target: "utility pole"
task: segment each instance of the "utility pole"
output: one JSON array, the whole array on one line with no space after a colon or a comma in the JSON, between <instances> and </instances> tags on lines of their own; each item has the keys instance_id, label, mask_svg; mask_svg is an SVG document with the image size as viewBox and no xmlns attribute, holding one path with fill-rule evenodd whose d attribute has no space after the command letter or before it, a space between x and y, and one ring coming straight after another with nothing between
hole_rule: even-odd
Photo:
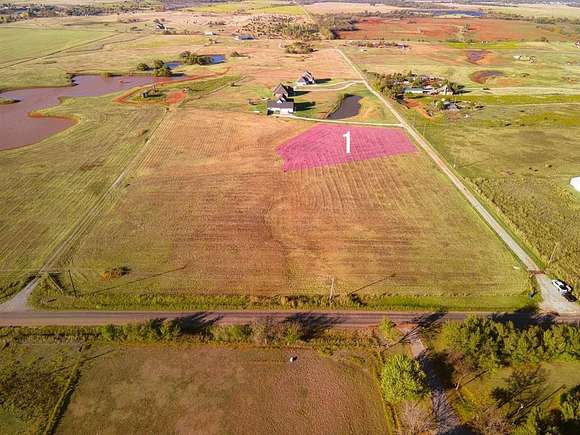
<instances>
[{"instance_id":1,"label":"utility pole","mask_svg":"<svg viewBox=\"0 0 580 435\"><path fill-rule=\"evenodd\" d=\"M334 295L334 289L335 277L332 277L331 285L329 293L329 301L332 301L332 299Z\"/></svg>"},{"instance_id":2,"label":"utility pole","mask_svg":"<svg viewBox=\"0 0 580 435\"><path fill-rule=\"evenodd\" d=\"M76 290L72 276L71 270L69 269L68 268L68 273L71 284L74 294L75 297L77 297L77 293Z\"/></svg>"}]
</instances>

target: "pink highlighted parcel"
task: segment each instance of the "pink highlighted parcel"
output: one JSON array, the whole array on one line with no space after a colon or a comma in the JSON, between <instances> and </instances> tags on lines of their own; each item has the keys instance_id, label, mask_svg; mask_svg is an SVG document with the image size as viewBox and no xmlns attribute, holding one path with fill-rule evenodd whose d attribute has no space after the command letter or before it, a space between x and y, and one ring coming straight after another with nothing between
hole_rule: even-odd
<instances>
[{"instance_id":1,"label":"pink highlighted parcel","mask_svg":"<svg viewBox=\"0 0 580 435\"><path fill-rule=\"evenodd\" d=\"M282 144L276 151L284 159L283 171L294 171L326 166L338 165L354 161L358 161L416 152L416 148L401 129L393 128L367 127L340 125L319 124L314 127ZM350 153L347 154L346 139L344 135L350 132Z\"/></svg>"}]
</instances>

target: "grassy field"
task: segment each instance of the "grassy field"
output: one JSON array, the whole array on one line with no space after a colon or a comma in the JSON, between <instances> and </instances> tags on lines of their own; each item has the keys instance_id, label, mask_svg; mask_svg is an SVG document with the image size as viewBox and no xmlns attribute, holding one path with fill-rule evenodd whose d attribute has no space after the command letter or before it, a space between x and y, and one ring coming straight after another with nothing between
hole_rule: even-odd
<instances>
[{"instance_id":1,"label":"grassy field","mask_svg":"<svg viewBox=\"0 0 580 435\"><path fill-rule=\"evenodd\" d=\"M374 356L360 352L343 351L332 357L324 357L314 351L297 349L235 348L207 346L177 347L159 346L137 347L127 346L85 364L80 380L56 433L90 433L97 427L102 431L113 434L140 431L160 433L189 433L196 428L206 434L223 433L288 433L289 429L305 433L386 433L388 429L372 363ZM288 364L289 355L298 356L297 363Z\"/></svg>"},{"instance_id":2,"label":"grassy field","mask_svg":"<svg viewBox=\"0 0 580 435\"><path fill-rule=\"evenodd\" d=\"M466 96L465 101L486 106L481 110L467 110L468 117L439 115L427 122L412 111L406 112L421 129L425 128L426 137L433 143L448 161L454 163L458 172L462 175L485 196L532 249L534 254L546 262L548 272L562 276L573 283L579 283L580 257L580 229L577 218L580 208L578 202L580 195L569 186L570 177L577 176L580 165L576 139L580 133L580 123L578 117L578 102L576 97L514 97Z\"/></svg>"},{"instance_id":3,"label":"grassy field","mask_svg":"<svg viewBox=\"0 0 580 435\"><path fill-rule=\"evenodd\" d=\"M109 187L131 159L142 147L164 112L161 107L151 106L139 108L113 103L110 96L97 98L69 99L60 106L51 110L51 114L81 119L80 123L37 144L0 153L0 199L3 217L0 223L0 256L2 260L0 271L0 299L19 289L23 282L40 267L49 254L66 237L74 223L78 221Z\"/></svg>"},{"instance_id":4,"label":"grassy field","mask_svg":"<svg viewBox=\"0 0 580 435\"><path fill-rule=\"evenodd\" d=\"M466 86L468 90L481 93L483 88L487 88L494 92L509 88L514 93L525 95L536 93L552 94L558 92L578 94L580 90L580 76L577 65L577 50L572 43L566 42L543 43L539 42L511 42L507 43L474 44L456 43L451 44L425 43L410 43L410 50L402 51L396 48L369 48L364 51L353 47L345 49L350 58L367 71L386 73L412 71L417 73L444 77ZM491 70L501 72L501 77L489 80L484 83L473 82L474 74ZM534 56L535 62L517 60L514 56ZM481 56L480 60L474 61L473 54Z\"/></svg>"},{"instance_id":5,"label":"grassy field","mask_svg":"<svg viewBox=\"0 0 580 435\"><path fill-rule=\"evenodd\" d=\"M215 3L186 8L189 11L204 13L214 13L231 14L235 13L256 14L273 14L296 15L300 15L304 14L304 10L298 5L292 2L267 0L246 0L238 2L231 2Z\"/></svg>"},{"instance_id":6,"label":"grassy field","mask_svg":"<svg viewBox=\"0 0 580 435\"><path fill-rule=\"evenodd\" d=\"M0 29L0 39L2 43L0 47L0 68L1 68L19 61L39 57L75 46L85 44L92 41L105 38L112 35L112 32L74 30L48 29L44 30L2 26Z\"/></svg>"},{"instance_id":7,"label":"grassy field","mask_svg":"<svg viewBox=\"0 0 580 435\"><path fill-rule=\"evenodd\" d=\"M361 106L358 114L345 120L348 121L356 121L374 123L398 123L393 114L384 106L380 100L367 89L365 85L361 84L355 84L343 90L335 91L328 91L320 90L310 91L308 87L301 88L298 95L293 99L297 104L295 115L319 119L325 118L338 107L339 103L345 95L355 95L363 98L359 101Z\"/></svg>"},{"instance_id":8,"label":"grassy field","mask_svg":"<svg viewBox=\"0 0 580 435\"><path fill-rule=\"evenodd\" d=\"M472 415L474 410L486 406L493 402L491 398L491 393L494 388L505 386L506 381L514 369L509 367L505 367L499 369L494 372L485 374L460 388L460 391L451 393L457 399L453 401L458 414L463 421L468 420ZM578 361L560 362L542 363L541 368L546 371L545 394L555 390L560 387L559 393L574 387L580 383L580 364ZM546 405L548 409L557 407L560 394L556 394L550 397Z\"/></svg>"},{"instance_id":9,"label":"grassy field","mask_svg":"<svg viewBox=\"0 0 580 435\"><path fill-rule=\"evenodd\" d=\"M70 379L76 372L76 364L79 359L79 344L14 344L8 345L2 341L2 346L0 362L0 384L2 395L0 402L0 422L1 432L6 435L19 434L33 434L44 433L53 410L57 404Z\"/></svg>"},{"instance_id":10,"label":"grassy field","mask_svg":"<svg viewBox=\"0 0 580 435\"><path fill-rule=\"evenodd\" d=\"M173 112L154 134L151 155L132 176L119 203L106 213L59 264L60 271L71 270L77 293L74 298L69 280L63 280L67 295L48 293L37 300L46 307L117 307L163 305L163 296L180 299L187 306L189 297L197 295L239 295L254 296L327 294L333 276L337 293L350 292L406 298L437 300L441 306L449 305L449 295L457 296L468 306L486 306L495 299L503 306L524 306L527 279L515 260L421 152L299 172L284 173L275 148L312 124L269 119L261 116L182 109ZM104 271L125 267L129 273L112 280L102 278Z\"/></svg>"}]
</instances>

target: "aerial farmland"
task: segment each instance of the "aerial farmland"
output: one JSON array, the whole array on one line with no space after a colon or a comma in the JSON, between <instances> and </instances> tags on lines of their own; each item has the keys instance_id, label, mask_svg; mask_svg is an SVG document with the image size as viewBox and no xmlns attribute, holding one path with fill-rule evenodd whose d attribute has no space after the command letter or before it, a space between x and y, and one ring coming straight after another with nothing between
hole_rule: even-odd
<instances>
[{"instance_id":1,"label":"aerial farmland","mask_svg":"<svg viewBox=\"0 0 580 435\"><path fill-rule=\"evenodd\" d=\"M17 0L0 8L0 355L0 385L9 399L0 398L0 425L13 433L89 433L101 424L108 433L144 432L197 433L278 433L280 419L293 428L279 433L443 433L443 427L464 427L476 433L492 433L484 409L501 416L506 435L528 423L527 416L496 399L492 390L516 377L540 379L563 394L578 384L576 326L554 324L580 321L580 190L580 14L574 4L531 5L419 2L296 2L287 0L100 2L70 0L41 2ZM483 360L472 354L468 334L489 329L506 350ZM519 334L540 339L535 376L520 371ZM551 425L566 428L565 395L559 402L550 395L541 403ZM417 384L395 394L387 378L390 373L410 372ZM450 399L439 411L431 403L438 376ZM140 409L169 409L173 409L142 417ZM192 409L182 391L198 400ZM462 386L471 375L478 381Z\"/></svg>"}]
</instances>

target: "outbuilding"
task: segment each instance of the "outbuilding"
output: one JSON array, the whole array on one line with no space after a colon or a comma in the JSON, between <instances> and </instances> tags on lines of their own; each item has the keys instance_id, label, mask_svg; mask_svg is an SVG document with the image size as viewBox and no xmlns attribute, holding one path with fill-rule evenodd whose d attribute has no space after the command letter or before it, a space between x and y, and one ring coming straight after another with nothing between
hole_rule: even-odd
<instances>
[{"instance_id":1,"label":"outbuilding","mask_svg":"<svg viewBox=\"0 0 580 435\"><path fill-rule=\"evenodd\" d=\"M570 180L570 184L575 190L580 192L580 176L576 177L575 177Z\"/></svg>"}]
</instances>

